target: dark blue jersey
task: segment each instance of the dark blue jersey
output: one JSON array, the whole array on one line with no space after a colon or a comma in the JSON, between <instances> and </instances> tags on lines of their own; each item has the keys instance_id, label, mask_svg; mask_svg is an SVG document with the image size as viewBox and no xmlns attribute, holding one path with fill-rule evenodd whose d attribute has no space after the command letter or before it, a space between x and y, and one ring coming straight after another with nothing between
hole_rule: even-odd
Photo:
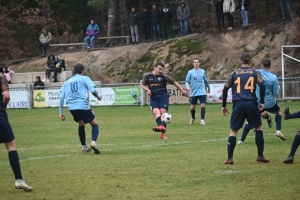
<instances>
[{"instance_id":1,"label":"dark blue jersey","mask_svg":"<svg viewBox=\"0 0 300 200\"><path fill-rule=\"evenodd\" d=\"M229 75L227 81L225 85L226 88L232 88L232 99L233 101L242 100L257 100L256 93L255 94L256 88L256 84L264 83L260 72L248 67L241 67Z\"/></svg>"},{"instance_id":2,"label":"dark blue jersey","mask_svg":"<svg viewBox=\"0 0 300 200\"><path fill-rule=\"evenodd\" d=\"M151 72L146 72L148 73L145 73L142 80L142 84L146 86L147 85L152 94L153 95L160 94L164 94L168 93L166 87L167 83L174 84L175 82L174 78L170 76L162 74L163 75L155 75Z\"/></svg>"}]
</instances>

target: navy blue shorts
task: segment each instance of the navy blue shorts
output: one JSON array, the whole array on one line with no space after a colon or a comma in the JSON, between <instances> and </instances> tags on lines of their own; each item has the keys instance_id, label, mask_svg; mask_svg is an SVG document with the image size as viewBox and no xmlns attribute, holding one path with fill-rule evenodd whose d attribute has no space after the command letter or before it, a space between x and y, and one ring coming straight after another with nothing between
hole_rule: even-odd
<instances>
[{"instance_id":1,"label":"navy blue shorts","mask_svg":"<svg viewBox=\"0 0 300 200\"><path fill-rule=\"evenodd\" d=\"M152 111L155 108L163 108L167 110L168 110L169 100L169 94L160 94L162 95L157 95L151 96L150 101L150 107Z\"/></svg>"},{"instance_id":2,"label":"navy blue shorts","mask_svg":"<svg viewBox=\"0 0 300 200\"><path fill-rule=\"evenodd\" d=\"M190 101L189 99L190 104L195 105L197 104L198 101L198 99L201 104L204 103L206 103L206 95L200 95L202 96L198 96L190 97Z\"/></svg>"},{"instance_id":3,"label":"navy blue shorts","mask_svg":"<svg viewBox=\"0 0 300 200\"><path fill-rule=\"evenodd\" d=\"M243 127L243 126L245 119L246 119L250 127L250 128L254 128L258 127L262 125L260 113L258 110L258 104L256 100L242 100L238 101L234 101L233 104L233 108L231 116L230 124L230 128L233 130L238 130Z\"/></svg>"},{"instance_id":4,"label":"navy blue shorts","mask_svg":"<svg viewBox=\"0 0 300 200\"><path fill-rule=\"evenodd\" d=\"M0 112L0 143L4 143L9 142L15 139L13 132L8 120L7 114L5 110L1 109Z\"/></svg>"},{"instance_id":5,"label":"navy blue shorts","mask_svg":"<svg viewBox=\"0 0 300 200\"><path fill-rule=\"evenodd\" d=\"M81 120L86 124L94 120L95 118L95 116L91 109L87 110L70 110L70 111L73 116L73 118L75 122L79 122Z\"/></svg>"},{"instance_id":6,"label":"navy blue shorts","mask_svg":"<svg viewBox=\"0 0 300 200\"><path fill-rule=\"evenodd\" d=\"M266 111L273 114L278 114L280 109L280 106L276 103L275 105L270 108L266 109L265 109L261 112Z\"/></svg>"}]
</instances>

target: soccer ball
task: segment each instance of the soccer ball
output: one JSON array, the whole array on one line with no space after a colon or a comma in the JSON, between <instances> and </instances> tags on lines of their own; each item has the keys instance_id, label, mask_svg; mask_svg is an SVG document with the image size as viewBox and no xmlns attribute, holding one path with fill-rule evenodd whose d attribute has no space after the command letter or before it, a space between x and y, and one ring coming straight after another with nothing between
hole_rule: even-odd
<instances>
[{"instance_id":1,"label":"soccer ball","mask_svg":"<svg viewBox=\"0 0 300 200\"><path fill-rule=\"evenodd\" d=\"M161 117L161 121L165 124L169 124L170 123L172 119L172 115L168 113L164 113Z\"/></svg>"}]
</instances>

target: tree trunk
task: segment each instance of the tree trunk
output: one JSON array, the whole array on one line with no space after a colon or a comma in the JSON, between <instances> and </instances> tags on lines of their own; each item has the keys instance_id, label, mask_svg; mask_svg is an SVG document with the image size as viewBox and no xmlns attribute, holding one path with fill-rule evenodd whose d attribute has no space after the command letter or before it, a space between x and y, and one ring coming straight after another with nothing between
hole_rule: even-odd
<instances>
[{"instance_id":1,"label":"tree trunk","mask_svg":"<svg viewBox=\"0 0 300 200\"><path fill-rule=\"evenodd\" d=\"M116 34L116 18L117 10L118 0L110 0L109 3L108 18L107 33L107 37L115 36ZM112 43L112 39L108 39L105 45L106 47L110 45Z\"/></svg>"},{"instance_id":2,"label":"tree trunk","mask_svg":"<svg viewBox=\"0 0 300 200\"><path fill-rule=\"evenodd\" d=\"M259 14L259 0L255 0L255 22L258 23L259 21L259 17L260 19Z\"/></svg>"},{"instance_id":3,"label":"tree trunk","mask_svg":"<svg viewBox=\"0 0 300 200\"><path fill-rule=\"evenodd\" d=\"M126 0L119 0L119 9L120 23L121 27L120 28L122 37L123 36L127 34L128 26L128 18L126 10L125 1Z\"/></svg>"}]
</instances>

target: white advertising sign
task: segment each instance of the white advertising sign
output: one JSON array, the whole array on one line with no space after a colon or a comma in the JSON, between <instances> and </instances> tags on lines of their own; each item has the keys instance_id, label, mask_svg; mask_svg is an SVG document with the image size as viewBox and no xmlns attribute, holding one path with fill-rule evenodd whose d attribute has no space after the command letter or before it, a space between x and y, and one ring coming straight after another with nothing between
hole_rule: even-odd
<instances>
[{"instance_id":1,"label":"white advertising sign","mask_svg":"<svg viewBox=\"0 0 300 200\"><path fill-rule=\"evenodd\" d=\"M28 95L26 90L24 91L9 91L10 95L10 100L7 106L7 108L28 108L28 98L27 94Z\"/></svg>"}]
</instances>

